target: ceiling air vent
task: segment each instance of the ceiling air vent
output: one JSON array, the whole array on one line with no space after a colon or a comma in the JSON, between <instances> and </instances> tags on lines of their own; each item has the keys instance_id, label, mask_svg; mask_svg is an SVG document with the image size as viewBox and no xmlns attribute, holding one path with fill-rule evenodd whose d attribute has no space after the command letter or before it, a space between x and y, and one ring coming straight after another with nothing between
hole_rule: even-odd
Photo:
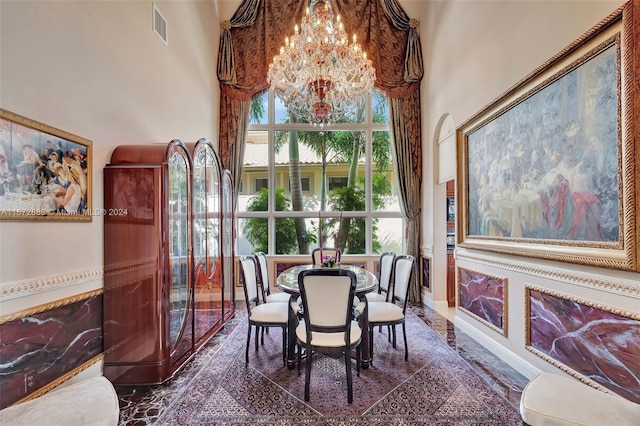
<instances>
[{"instance_id":1,"label":"ceiling air vent","mask_svg":"<svg viewBox=\"0 0 640 426\"><path fill-rule=\"evenodd\" d=\"M153 8L153 28L156 34L161 38L164 43L168 45L167 32L167 23L165 19L158 9L154 3Z\"/></svg>"}]
</instances>

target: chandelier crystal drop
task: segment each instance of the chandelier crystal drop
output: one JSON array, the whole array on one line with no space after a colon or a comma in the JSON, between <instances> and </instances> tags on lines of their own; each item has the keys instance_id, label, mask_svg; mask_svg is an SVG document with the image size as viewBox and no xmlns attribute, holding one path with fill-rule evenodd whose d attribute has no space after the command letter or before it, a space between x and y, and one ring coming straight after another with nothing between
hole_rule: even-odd
<instances>
[{"instance_id":1,"label":"chandelier crystal drop","mask_svg":"<svg viewBox=\"0 0 640 426\"><path fill-rule=\"evenodd\" d=\"M366 54L357 42L355 34L350 44L339 15L336 20L329 4L323 0L317 0L311 13L308 7L306 14L302 20L300 30L296 24L293 36L286 38L285 43L270 65L267 76L268 83L290 112L300 119L322 128L346 117L352 112L358 103L373 87L375 80L375 71Z\"/></svg>"}]
</instances>

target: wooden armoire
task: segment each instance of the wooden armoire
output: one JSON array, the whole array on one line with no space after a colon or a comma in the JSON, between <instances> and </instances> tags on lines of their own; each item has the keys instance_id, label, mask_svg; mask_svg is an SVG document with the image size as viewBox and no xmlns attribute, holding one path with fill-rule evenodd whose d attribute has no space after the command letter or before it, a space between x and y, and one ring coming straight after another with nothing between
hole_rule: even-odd
<instances>
[{"instance_id":1,"label":"wooden armoire","mask_svg":"<svg viewBox=\"0 0 640 426\"><path fill-rule=\"evenodd\" d=\"M186 145L175 139L168 144L126 145L117 147L112 154L110 163L104 168L104 294L103 313L104 335L104 375L116 385L139 385L160 384L170 379L234 314L233 257L233 188L230 173L223 171L213 145L204 138L195 143Z\"/></svg>"}]
</instances>

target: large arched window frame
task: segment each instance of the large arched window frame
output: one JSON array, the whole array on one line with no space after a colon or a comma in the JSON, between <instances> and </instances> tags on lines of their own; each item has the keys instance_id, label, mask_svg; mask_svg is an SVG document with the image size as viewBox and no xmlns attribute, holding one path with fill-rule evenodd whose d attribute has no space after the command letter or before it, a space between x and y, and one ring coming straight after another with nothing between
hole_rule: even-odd
<instances>
[{"instance_id":1,"label":"large arched window frame","mask_svg":"<svg viewBox=\"0 0 640 426\"><path fill-rule=\"evenodd\" d=\"M389 99L390 123L399 188L402 195L401 209L406 221L405 233L407 241L406 253L420 258L421 183L422 165L419 88L423 73L421 50L417 29L417 21L408 17L397 0L368 0L355 3L342 0L333 0L330 4L340 16L348 33L355 33L372 62L377 74L376 87L384 92ZM244 146L248 130L251 98L267 88L266 76L269 62L278 51L284 37L303 16L308 3L297 0L244 0L231 20L224 22L218 60L218 77L221 83L219 150L223 165L232 172L238 189L241 181ZM420 301L419 273L414 271L409 299Z\"/></svg>"}]
</instances>

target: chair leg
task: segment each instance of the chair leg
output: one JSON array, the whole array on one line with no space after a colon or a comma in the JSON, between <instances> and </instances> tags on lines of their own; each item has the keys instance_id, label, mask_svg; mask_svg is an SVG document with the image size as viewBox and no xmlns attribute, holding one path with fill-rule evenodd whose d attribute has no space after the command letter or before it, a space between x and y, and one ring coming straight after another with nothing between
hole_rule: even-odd
<instances>
[{"instance_id":1,"label":"chair leg","mask_svg":"<svg viewBox=\"0 0 640 426\"><path fill-rule=\"evenodd\" d=\"M350 346L345 347L345 362L347 381L348 398L348 402L350 405L353 401L352 377L351 366L351 353Z\"/></svg>"},{"instance_id":2,"label":"chair leg","mask_svg":"<svg viewBox=\"0 0 640 426\"><path fill-rule=\"evenodd\" d=\"M248 363L249 359L249 354L248 356L249 350L250 341L251 333L251 328L252 328L251 324L249 324L247 332L247 338L245 352L245 363Z\"/></svg>"},{"instance_id":3,"label":"chair leg","mask_svg":"<svg viewBox=\"0 0 640 426\"><path fill-rule=\"evenodd\" d=\"M283 365L286 366L287 352L287 327L283 325L282 330L282 338L283 358Z\"/></svg>"},{"instance_id":4,"label":"chair leg","mask_svg":"<svg viewBox=\"0 0 640 426\"><path fill-rule=\"evenodd\" d=\"M362 355L361 352L362 346L363 345L359 344L356 349L356 366L357 376L360 377L360 372Z\"/></svg>"},{"instance_id":5,"label":"chair leg","mask_svg":"<svg viewBox=\"0 0 640 426\"><path fill-rule=\"evenodd\" d=\"M392 335L393 333L392 340L392 347L395 348L396 348L396 327L394 324L392 327Z\"/></svg>"},{"instance_id":6,"label":"chair leg","mask_svg":"<svg viewBox=\"0 0 640 426\"><path fill-rule=\"evenodd\" d=\"M374 327L370 327L369 334L369 353L370 363L372 366L373 362L373 348L374 344L373 335L374 334L373 331Z\"/></svg>"},{"instance_id":7,"label":"chair leg","mask_svg":"<svg viewBox=\"0 0 640 426\"><path fill-rule=\"evenodd\" d=\"M405 351L405 361L409 360L408 359L408 347L406 329L405 322L403 322L402 325L404 341Z\"/></svg>"},{"instance_id":8,"label":"chair leg","mask_svg":"<svg viewBox=\"0 0 640 426\"><path fill-rule=\"evenodd\" d=\"M300 344L297 344L297 358L298 374L300 374L302 367L302 348Z\"/></svg>"},{"instance_id":9,"label":"chair leg","mask_svg":"<svg viewBox=\"0 0 640 426\"><path fill-rule=\"evenodd\" d=\"M255 343L255 351L257 352L259 349L260 328L260 326L258 325L256 325Z\"/></svg>"},{"instance_id":10,"label":"chair leg","mask_svg":"<svg viewBox=\"0 0 640 426\"><path fill-rule=\"evenodd\" d=\"M264 340L265 328L266 330L268 335L268 327L261 327L261 345L264 346Z\"/></svg>"},{"instance_id":11,"label":"chair leg","mask_svg":"<svg viewBox=\"0 0 640 426\"><path fill-rule=\"evenodd\" d=\"M306 349L307 351L306 367L305 374L305 401L309 401L310 399L310 379L312 363L312 351L310 345L307 345Z\"/></svg>"}]
</instances>

